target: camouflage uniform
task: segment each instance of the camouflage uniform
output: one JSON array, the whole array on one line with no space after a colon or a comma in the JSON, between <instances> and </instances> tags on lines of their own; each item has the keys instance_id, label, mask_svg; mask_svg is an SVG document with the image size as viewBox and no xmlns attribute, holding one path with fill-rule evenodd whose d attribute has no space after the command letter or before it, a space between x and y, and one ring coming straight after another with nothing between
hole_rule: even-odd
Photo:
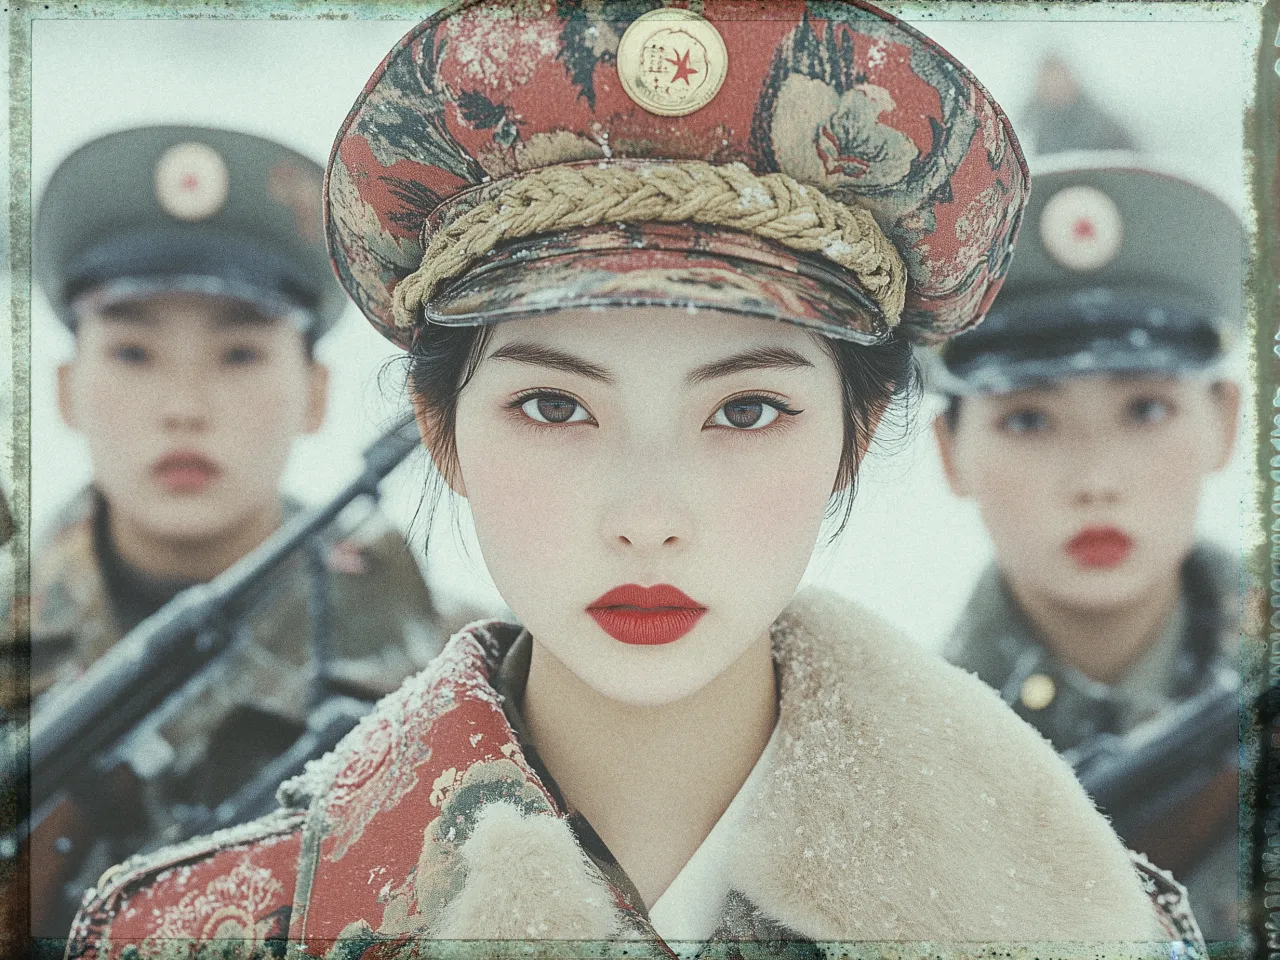
<instances>
[{"instance_id":1,"label":"camouflage uniform","mask_svg":"<svg viewBox=\"0 0 1280 960\"><path fill-rule=\"evenodd\" d=\"M424 666L442 647L450 632L435 608L419 570L402 537L376 516L353 529L324 529L316 536L329 586L332 658L324 669L327 685L373 699L394 690L406 675ZM105 505L96 491L85 490L65 508L44 546L35 550L32 577L32 698L76 677L167 598L158 595L149 610L127 611L123 606L136 599L111 590L103 570L103 551L112 551L103 534ZM215 699L259 704L283 716L304 719L312 673L307 604L309 585L303 556L295 555L274 577L249 618L244 665L255 664L262 672L245 691L234 693L223 684ZM284 501L285 520L303 510L296 501ZM172 730L185 743L189 738L180 733L193 718L187 715ZM158 584L161 593L175 593L186 584L175 583L168 589ZM177 746L180 762L187 748ZM210 726L202 719L195 727Z\"/></svg>"},{"instance_id":2,"label":"camouflage uniform","mask_svg":"<svg viewBox=\"0 0 1280 960\"><path fill-rule=\"evenodd\" d=\"M1080 747L1100 733L1124 733L1203 691L1214 668L1237 670L1243 573L1237 563L1216 548L1201 546L1186 560L1182 570L1183 592L1179 605L1160 637L1115 685L1106 685L1089 678L1051 653L1018 607L994 564L984 572L951 636L945 654L949 661L974 673L997 690L1016 712L1043 733L1060 752ZM1197 918L1207 939L1233 940L1237 933L1238 812L1234 805L1220 812L1212 837L1187 863L1167 864L1186 886ZM1024 691L1053 690L1046 704L1043 695L1024 695Z\"/></svg>"},{"instance_id":3,"label":"camouflage uniform","mask_svg":"<svg viewBox=\"0 0 1280 960\"><path fill-rule=\"evenodd\" d=\"M75 797L94 824L94 839L73 887L87 888L105 868L138 850L151 849L181 837L183 808L214 809L301 735L309 711L323 695L340 693L363 700L377 700L429 662L460 623L442 618L403 539L375 516L356 528L322 530L307 549L323 562L320 571L328 598L326 629L328 656L322 660L312 641L308 606L313 580L305 555L296 555L275 572L236 634L231 651L182 708L133 748L130 763L142 776L117 792L99 782L90 795ZM113 571L120 563L105 534L105 503L95 491L86 490L65 509L47 543L33 553L30 696L36 701L76 678L185 583L149 584L151 595L140 595L136 576L125 585ZM285 501L286 519L302 510L296 502ZM23 703L6 703L6 710L22 709ZM69 910L55 926L70 923ZM137 816L125 813L142 801Z\"/></svg>"}]
</instances>

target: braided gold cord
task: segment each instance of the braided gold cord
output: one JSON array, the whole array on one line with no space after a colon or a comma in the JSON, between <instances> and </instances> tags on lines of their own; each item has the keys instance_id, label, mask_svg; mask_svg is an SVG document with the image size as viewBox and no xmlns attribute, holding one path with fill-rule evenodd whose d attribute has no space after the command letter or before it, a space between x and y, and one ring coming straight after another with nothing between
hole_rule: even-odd
<instances>
[{"instance_id":1,"label":"braided gold cord","mask_svg":"<svg viewBox=\"0 0 1280 960\"><path fill-rule=\"evenodd\" d=\"M397 285L394 292L394 320L397 327L413 327L422 308L442 282L457 276L503 241L549 232L608 223L687 222L732 228L759 236L795 250L820 255L855 274L863 288L881 308L890 327L898 323L905 300L906 268L899 254L868 211L840 203L780 172L756 176L744 164L714 165L699 161L679 161L634 167L622 165L549 166L520 175L435 233L424 253L421 266Z\"/></svg>"}]
</instances>

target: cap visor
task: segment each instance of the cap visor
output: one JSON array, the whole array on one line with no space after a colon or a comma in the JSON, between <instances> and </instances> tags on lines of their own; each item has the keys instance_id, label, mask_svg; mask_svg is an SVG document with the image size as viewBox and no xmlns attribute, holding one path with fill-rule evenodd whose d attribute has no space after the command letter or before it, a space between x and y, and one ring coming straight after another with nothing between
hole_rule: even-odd
<instances>
[{"instance_id":1,"label":"cap visor","mask_svg":"<svg viewBox=\"0 0 1280 960\"><path fill-rule=\"evenodd\" d=\"M118 304L171 293L188 293L239 301L250 305L264 316L284 320L306 333L315 325L315 312L300 306L293 300L274 291L234 278L194 274L117 277L100 284L77 297L71 303L72 314L79 315L86 312L97 312Z\"/></svg>"},{"instance_id":2,"label":"cap visor","mask_svg":"<svg viewBox=\"0 0 1280 960\"><path fill-rule=\"evenodd\" d=\"M318 310L306 276L291 259L260 238L210 227L170 226L138 229L115 234L89 249L68 267L64 290L68 303L80 307L86 304L112 302L167 292L187 292L229 297L253 304L269 316L296 316L304 327L310 326Z\"/></svg>"},{"instance_id":3,"label":"cap visor","mask_svg":"<svg viewBox=\"0 0 1280 960\"><path fill-rule=\"evenodd\" d=\"M944 392L957 394L1010 392L1070 378L1097 375L1189 376L1212 370L1222 354L1214 335L1161 338L1153 338L1146 331L1134 329L1124 334L1061 342L1055 347L984 350L962 357L948 356L944 371L937 371L939 388Z\"/></svg>"},{"instance_id":4,"label":"cap visor","mask_svg":"<svg viewBox=\"0 0 1280 960\"><path fill-rule=\"evenodd\" d=\"M785 252L748 236L681 225L663 226L646 225L581 231L507 244L434 296L423 312L428 322L449 326L481 325L554 310L653 307L715 311L778 320L811 329L826 336L870 344L884 341L892 333L874 302L839 273L839 267Z\"/></svg>"}]
</instances>

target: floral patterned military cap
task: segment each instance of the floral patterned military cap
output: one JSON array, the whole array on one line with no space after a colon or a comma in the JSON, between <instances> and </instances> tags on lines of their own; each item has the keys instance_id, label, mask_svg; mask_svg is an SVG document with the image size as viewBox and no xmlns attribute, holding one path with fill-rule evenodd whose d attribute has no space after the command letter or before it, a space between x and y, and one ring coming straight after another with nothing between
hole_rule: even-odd
<instances>
[{"instance_id":1,"label":"floral patterned military cap","mask_svg":"<svg viewBox=\"0 0 1280 960\"><path fill-rule=\"evenodd\" d=\"M852 0L709 0L687 3L642 0L465 0L421 23L392 50L369 81L337 136L326 177L326 217L331 255L343 286L382 334L407 347L421 322L468 326L546 309L655 303L721 309L788 320L836 337L872 342L896 332L920 343L938 343L979 322L1004 278L1030 185L1024 161L1006 115L974 77L941 47L872 5ZM722 196L695 214L685 200L713 181ZM796 219L815 224L804 243L778 237ZM887 249L875 271L860 268L877 241ZM471 220L481 216L522 222L515 232ZM666 207L650 218L643 204L659 194ZM420 275L451 259L455 265L422 282ZM895 301L893 269L903 273ZM602 207L599 196L621 189ZM405 299L412 282L421 297Z\"/></svg>"}]
</instances>

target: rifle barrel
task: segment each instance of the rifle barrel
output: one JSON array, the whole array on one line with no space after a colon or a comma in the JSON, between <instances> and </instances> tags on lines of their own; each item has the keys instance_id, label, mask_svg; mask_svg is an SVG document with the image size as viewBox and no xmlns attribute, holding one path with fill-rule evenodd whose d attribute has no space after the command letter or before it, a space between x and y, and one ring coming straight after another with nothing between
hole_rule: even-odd
<instances>
[{"instance_id":1,"label":"rifle barrel","mask_svg":"<svg viewBox=\"0 0 1280 960\"><path fill-rule=\"evenodd\" d=\"M1100 808L1107 812L1122 835L1141 827L1169 803L1193 793L1223 767L1237 748L1241 689L1238 677L1219 677L1212 686L1163 720L1155 720L1122 736L1105 735L1063 756L1076 768L1078 779Z\"/></svg>"},{"instance_id":2,"label":"rifle barrel","mask_svg":"<svg viewBox=\"0 0 1280 960\"><path fill-rule=\"evenodd\" d=\"M32 810L63 787L95 755L116 742L186 680L217 657L228 646L228 630L219 628L243 612L266 576L293 554L310 536L333 521L342 510L360 495L377 496L379 482L420 443L412 413L405 413L362 454L362 471L327 503L290 519L259 547L207 583L188 588L132 630L77 679L32 715L28 743L29 770L40 773L32 778ZM26 768L21 755L0 771L0 790L15 790Z\"/></svg>"}]
</instances>

